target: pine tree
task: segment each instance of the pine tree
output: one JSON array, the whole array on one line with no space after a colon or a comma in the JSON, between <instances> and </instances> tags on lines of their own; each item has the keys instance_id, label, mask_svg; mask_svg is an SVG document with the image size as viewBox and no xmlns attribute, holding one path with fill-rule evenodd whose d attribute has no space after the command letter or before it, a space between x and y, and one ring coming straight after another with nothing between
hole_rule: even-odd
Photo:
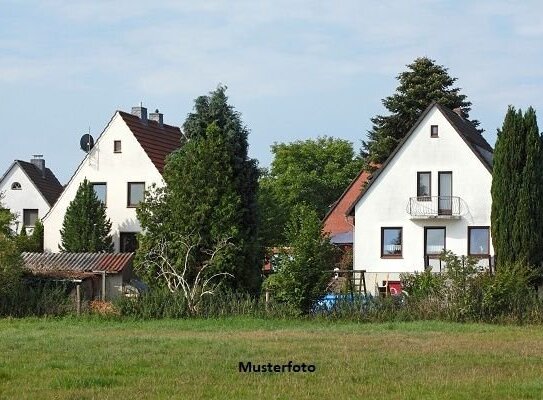
<instances>
[{"instance_id":1,"label":"pine tree","mask_svg":"<svg viewBox=\"0 0 543 400\"><path fill-rule=\"evenodd\" d=\"M61 232L61 237L62 241L61 250L67 252L113 252L113 242L110 234L111 228L111 222L107 217L106 212L106 208L103 202L99 200L93 188L92 184L85 179L80 185L74 199L70 204L65 215Z\"/></svg>"},{"instance_id":2,"label":"pine tree","mask_svg":"<svg viewBox=\"0 0 543 400\"><path fill-rule=\"evenodd\" d=\"M184 125L184 133L188 142L168 158L163 175L167 187L153 191L138 210L138 217L146 234L141 238L138 259L142 259L146 252L162 241L167 241L173 250L169 256L173 258L175 264L181 268L184 260L178 259L181 252L175 251L177 244L189 237L199 245L192 253L191 265L196 268L209 256L208 252L221 240L228 239L232 245L222 252L208 273L229 272L236 278L229 281L233 288L256 292L259 286L260 272L260 249L257 239L257 208L256 197L258 173L256 161L248 158L248 130L243 124L239 114L229 105L224 86L195 100L195 112L189 115ZM154 282L155 271L139 271L149 281Z\"/></svg>"},{"instance_id":3,"label":"pine tree","mask_svg":"<svg viewBox=\"0 0 543 400\"><path fill-rule=\"evenodd\" d=\"M458 78L451 78L446 67L437 64L432 60L426 57L416 58L412 64L407 65L408 70L398 74L399 85L396 89L396 93L382 100L383 104L390 114L385 116L379 115L371 119L373 126L368 133L368 140L362 142L362 155L365 160L365 168L371 171L378 165L383 163L402 139L416 122L419 117L433 100L450 109L461 107L467 118L472 103L466 100L466 95L460 93L460 88L452 87ZM479 121L471 121L477 127Z\"/></svg>"}]
</instances>

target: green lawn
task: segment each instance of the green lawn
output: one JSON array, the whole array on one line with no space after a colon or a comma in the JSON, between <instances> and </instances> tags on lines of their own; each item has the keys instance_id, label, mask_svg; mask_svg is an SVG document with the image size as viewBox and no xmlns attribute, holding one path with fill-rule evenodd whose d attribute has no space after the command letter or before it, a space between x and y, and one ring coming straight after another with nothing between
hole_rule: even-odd
<instances>
[{"instance_id":1,"label":"green lawn","mask_svg":"<svg viewBox=\"0 0 543 400\"><path fill-rule=\"evenodd\" d=\"M510 327L470 324L463 325L436 322L369 324L237 319L215 320L116 321L65 319L57 320L35 319L16 320L0 319L0 398L33 399L135 399L152 398L211 399L474 399L543 398L543 329L539 327ZM240 373L237 366L240 361L283 364L290 361L316 364L315 373Z\"/></svg>"}]
</instances>

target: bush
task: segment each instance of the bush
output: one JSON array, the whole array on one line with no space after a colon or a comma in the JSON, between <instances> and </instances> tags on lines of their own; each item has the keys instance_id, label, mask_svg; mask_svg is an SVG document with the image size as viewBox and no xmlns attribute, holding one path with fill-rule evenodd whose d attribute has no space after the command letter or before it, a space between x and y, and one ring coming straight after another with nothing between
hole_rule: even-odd
<instances>
[{"instance_id":1,"label":"bush","mask_svg":"<svg viewBox=\"0 0 543 400\"><path fill-rule=\"evenodd\" d=\"M66 284L57 282L47 282L32 280L25 280L18 285L16 290L0 296L0 316L20 317L37 316L61 316L66 315L73 311L73 306L70 300L68 292L68 288Z\"/></svg>"},{"instance_id":2,"label":"bush","mask_svg":"<svg viewBox=\"0 0 543 400\"><path fill-rule=\"evenodd\" d=\"M527 320L531 310L537 307L539 302L535 291L531 285L535 278L535 274L534 269L521 262L502 264L492 279L488 279L483 287L481 303L483 314L489 319L494 320L498 320L506 318L512 318L520 323Z\"/></svg>"},{"instance_id":3,"label":"bush","mask_svg":"<svg viewBox=\"0 0 543 400\"><path fill-rule=\"evenodd\" d=\"M330 280L335 263L337 250L330 242L329 237L321 235L322 226L316 212L310 207L305 204L294 208L291 218L287 226L286 234L291 251L279 260L277 270L264 283L264 289L269 291L275 300L283 303L304 313L310 312L313 306L325 293Z\"/></svg>"},{"instance_id":4,"label":"bush","mask_svg":"<svg viewBox=\"0 0 543 400\"><path fill-rule=\"evenodd\" d=\"M248 316L262 318L268 317L289 318L298 315L297 311L284 304L271 301L267 303L263 298L254 297L246 293L233 292L226 289L219 291L212 296L205 297L197 314L189 312L184 296L179 293L172 293L166 290L158 289L141 294L138 298L120 298L113 304L121 315L141 319L181 318L200 317L208 318L238 316Z\"/></svg>"}]
</instances>

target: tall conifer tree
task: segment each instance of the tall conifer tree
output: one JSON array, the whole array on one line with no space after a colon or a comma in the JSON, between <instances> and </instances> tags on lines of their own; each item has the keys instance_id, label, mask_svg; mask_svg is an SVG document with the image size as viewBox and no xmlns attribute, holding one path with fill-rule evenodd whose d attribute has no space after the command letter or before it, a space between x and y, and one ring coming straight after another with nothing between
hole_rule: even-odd
<instances>
[{"instance_id":1,"label":"tall conifer tree","mask_svg":"<svg viewBox=\"0 0 543 400\"><path fill-rule=\"evenodd\" d=\"M543 215L541 211L543 192L543 149L537 123L535 111L530 107L524 115L521 110L516 111L514 107L509 107L502 127L499 131L494 153L492 191L492 234L495 253L499 266L513 261L523 261L538 268L543 260L543 252L541 246L543 242Z\"/></svg>"},{"instance_id":2,"label":"tall conifer tree","mask_svg":"<svg viewBox=\"0 0 543 400\"><path fill-rule=\"evenodd\" d=\"M190 238L197 245L192 254L190 265L197 269L217 242L228 238L232 245L223 250L208 273L228 272L235 276L229 282L233 288L256 292L259 286L260 274L256 199L258 172L256 162L248 157L248 130L243 124L239 115L228 102L224 87L219 87L216 91L195 100L195 112L189 115L184 125L184 132L187 142L168 158L163 175L167 187L152 192L138 210L138 216L146 234L141 238L138 258L162 241L168 241L171 251L169 258L180 267L184 264L183 252L175 250L181 241ZM140 271L152 283L157 271Z\"/></svg>"},{"instance_id":3,"label":"tall conifer tree","mask_svg":"<svg viewBox=\"0 0 543 400\"><path fill-rule=\"evenodd\" d=\"M453 86L457 79L451 77L445 67L437 64L432 60L426 57L419 57L407 66L408 70L399 74L397 78L399 83L395 93L381 101L390 114L386 115L379 115L371 119L373 126L368 133L368 140L362 143L362 155L365 159L366 169L371 171L377 165L383 163L402 139L416 122L419 117L433 100L450 109L461 107L467 118L472 103L468 101L466 95L460 93L461 89ZM477 127L479 121L471 121Z\"/></svg>"},{"instance_id":4,"label":"tall conifer tree","mask_svg":"<svg viewBox=\"0 0 543 400\"><path fill-rule=\"evenodd\" d=\"M99 200L91 183L85 179L80 185L74 199L70 204L65 215L61 232L61 240L62 238L61 250L67 252L113 252L113 242L110 234L111 228L111 223L106 214L106 208L103 202Z\"/></svg>"}]
</instances>

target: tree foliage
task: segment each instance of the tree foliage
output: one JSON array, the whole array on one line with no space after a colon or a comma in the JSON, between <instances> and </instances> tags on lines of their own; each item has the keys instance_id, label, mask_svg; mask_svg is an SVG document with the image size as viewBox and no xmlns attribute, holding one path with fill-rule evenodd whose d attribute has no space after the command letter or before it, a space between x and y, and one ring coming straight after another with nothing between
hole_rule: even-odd
<instances>
[{"instance_id":1,"label":"tree foliage","mask_svg":"<svg viewBox=\"0 0 543 400\"><path fill-rule=\"evenodd\" d=\"M385 98L381 101L389 113L388 115L378 115L370 120L373 125L368 134L368 140L362 142L362 154L365 160L365 168L370 171L385 161L399 143L412 127L425 109L434 101L450 109L461 107L467 118L472 103L468 101L466 95L460 93L460 88L453 86L457 79L450 76L447 68L426 57L419 57L407 66L408 70L401 73L397 76L399 83L394 94ZM479 125L478 121L471 121L475 126Z\"/></svg>"},{"instance_id":2,"label":"tree foliage","mask_svg":"<svg viewBox=\"0 0 543 400\"><path fill-rule=\"evenodd\" d=\"M44 230L43 223L39 220L37 220L31 235L29 237L27 233L26 227L23 226L21 232L15 239L18 248L20 252L43 252Z\"/></svg>"},{"instance_id":3,"label":"tree foliage","mask_svg":"<svg viewBox=\"0 0 543 400\"><path fill-rule=\"evenodd\" d=\"M67 252L113 252L113 242L110 234L112 222L107 218L105 205L98 198L91 183L85 179L80 185L78 189L75 197L68 207L65 215L61 232L61 240L62 238L61 250Z\"/></svg>"},{"instance_id":4,"label":"tree foliage","mask_svg":"<svg viewBox=\"0 0 543 400\"><path fill-rule=\"evenodd\" d=\"M289 250L279 261L277 271L266 280L265 287L270 290L274 299L288 304L298 309L302 312L309 312L316 301L324 295L331 278L338 250L322 232L321 222L315 210L307 205L298 205L293 212L286 228L286 237L290 245Z\"/></svg>"},{"instance_id":5,"label":"tree foliage","mask_svg":"<svg viewBox=\"0 0 543 400\"><path fill-rule=\"evenodd\" d=\"M256 193L258 176L256 161L248 157L248 130L242 123L240 115L229 105L224 86L206 96L202 96L195 100L195 112L189 115L184 125L186 143L168 158L163 175L166 187L152 189L138 209L138 217L146 234L140 238L139 260L160 242L169 242L168 256L171 264L181 269L185 261L182 256L183 242L188 238L197 238L197 245L191 252L189 268L194 279L199 269L210 258L209 249L215 248L216 244L225 240L232 244L218 255L206 273L228 272L235 277L229 281L233 289L241 289L257 292L260 282L260 250L258 242ZM151 283L157 283L158 271L143 267L139 271Z\"/></svg>"},{"instance_id":6,"label":"tree foliage","mask_svg":"<svg viewBox=\"0 0 543 400\"><path fill-rule=\"evenodd\" d=\"M2 205L0 195L0 303L3 298L11 296L16 291L20 284L20 280L22 273L22 261L16 244L11 234L10 227L10 223L14 220L14 215Z\"/></svg>"},{"instance_id":7,"label":"tree foliage","mask_svg":"<svg viewBox=\"0 0 543 400\"><path fill-rule=\"evenodd\" d=\"M493 167L492 196L492 237L497 260L500 265L521 261L533 266L540 266L543 259L543 216L541 212L543 192L543 151L535 111L530 107L524 115L521 110L516 111L514 107L509 107L502 127L499 131L494 153Z\"/></svg>"},{"instance_id":8,"label":"tree foliage","mask_svg":"<svg viewBox=\"0 0 543 400\"><path fill-rule=\"evenodd\" d=\"M2 200L4 196L3 192L0 192L0 233L4 233L6 235L10 235L13 233L10 226L13 221L14 221L16 216L7 208L2 204Z\"/></svg>"},{"instance_id":9,"label":"tree foliage","mask_svg":"<svg viewBox=\"0 0 543 400\"><path fill-rule=\"evenodd\" d=\"M288 143L277 143L272 146L274 156L269 173L264 174L260 181L259 201L261 210L261 237L267 246L285 244L285 226L294 208L300 204L307 204L316 210L318 218L322 219L329 209L359 172L362 166L362 160L356 156L351 142L341 139L326 137Z\"/></svg>"}]
</instances>

